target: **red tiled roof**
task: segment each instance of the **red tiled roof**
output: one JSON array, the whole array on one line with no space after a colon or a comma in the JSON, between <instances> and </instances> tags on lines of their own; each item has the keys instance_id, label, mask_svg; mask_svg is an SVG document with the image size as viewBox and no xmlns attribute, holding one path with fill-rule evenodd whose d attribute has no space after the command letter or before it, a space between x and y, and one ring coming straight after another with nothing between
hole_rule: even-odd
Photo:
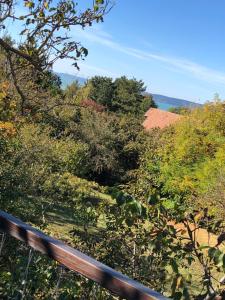
<instances>
[{"instance_id":1,"label":"red tiled roof","mask_svg":"<svg viewBox=\"0 0 225 300\"><path fill-rule=\"evenodd\" d=\"M145 114L146 119L145 120L142 125L147 130L149 130L153 128L164 128L176 122L180 119L182 118L182 116L174 113L169 112L154 108L150 108Z\"/></svg>"}]
</instances>

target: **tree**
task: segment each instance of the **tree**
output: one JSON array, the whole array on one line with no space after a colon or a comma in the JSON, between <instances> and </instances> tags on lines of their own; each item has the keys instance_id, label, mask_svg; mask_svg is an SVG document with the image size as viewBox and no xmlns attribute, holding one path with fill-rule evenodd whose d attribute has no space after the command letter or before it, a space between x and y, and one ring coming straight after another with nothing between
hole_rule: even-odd
<instances>
[{"instance_id":1,"label":"tree","mask_svg":"<svg viewBox=\"0 0 225 300\"><path fill-rule=\"evenodd\" d=\"M112 102L112 110L121 113L127 113L136 114L136 115L140 113L140 108L142 104L144 98L143 93L144 93L146 89L142 80L138 81L135 79L129 79L124 76L116 79L114 83L115 87L115 91L114 96Z\"/></svg>"},{"instance_id":2,"label":"tree","mask_svg":"<svg viewBox=\"0 0 225 300\"><path fill-rule=\"evenodd\" d=\"M51 66L59 59L72 59L77 68L77 59L87 56L87 49L82 46L79 42L70 40L68 33L73 26L79 26L83 28L90 26L95 22L102 22L105 14L108 13L112 6L109 0L95 0L92 7L81 10L77 2L70 0L63 0L59 1L43 0L38 1L28 0L22 0L25 12L20 14L16 0L2 0L0 3L0 29L2 32L0 39L0 46L10 55L13 53L22 58L37 69L41 71ZM23 39L23 43L18 47L10 43L4 39L4 30L7 26L9 20L15 21L25 27L21 32ZM44 56L45 60L41 62L39 58Z\"/></svg>"},{"instance_id":3,"label":"tree","mask_svg":"<svg viewBox=\"0 0 225 300\"><path fill-rule=\"evenodd\" d=\"M171 197L176 202L181 205L190 205L198 209L201 207L208 207L211 214L221 215L220 211L224 204L224 196L222 192L223 183L222 179L225 175L225 157L224 153L225 135L225 121L224 116L225 110L225 106L224 102L214 102L193 110L186 116L172 127L159 132L157 130L151 133L149 144L143 157L137 184L140 188L140 197L144 194L146 198L151 194L156 192L160 193L166 197ZM215 198L220 194L220 199L215 202ZM211 197L211 201L207 200ZM153 144L153 137L155 141Z\"/></svg>"},{"instance_id":4,"label":"tree","mask_svg":"<svg viewBox=\"0 0 225 300\"><path fill-rule=\"evenodd\" d=\"M88 145L89 149L89 159L88 159L90 171L89 175L97 181L109 182L112 176L114 176L114 171L118 169L118 154L115 148L115 144L116 136L115 127L116 117L111 116L107 113L98 113L92 109L84 108L82 112L81 118L78 129L78 134L77 138L81 140Z\"/></svg>"},{"instance_id":5,"label":"tree","mask_svg":"<svg viewBox=\"0 0 225 300\"><path fill-rule=\"evenodd\" d=\"M170 112L183 115L187 114L191 112L191 108L183 106L179 107L173 107L169 108L169 112Z\"/></svg>"},{"instance_id":6,"label":"tree","mask_svg":"<svg viewBox=\"0 0 225 300\"><path fill-rule=\"evenodd\" d=\"M114 84L112 78L99 76L94 76L89 80L88 85L89 83L91 87L90 94L90 98L100 104L106 106L110 111L112 108L112 100L114 96Z\"/></svg>"},{"instance_id":7,"label":"tree","mask_svg":"<svg viewBox=\"0 0 225 300\"><path fill-rule=\"evenodd\" d=\"M36 91L35 99L40 95L37 86L33 89L29 85L24 86L24 82L34 83L42 81L42 83L49 80L50 71L54 63L60 59L69 59L73 61L73 65L79 69L77 62L79 59L83 59L88 55L88 50L80 44L80 42L71 40L68 33L74 26L79 26L83 29L88 26L90 26L95 22L102 22L105 14L108 13L112 6L109 0L95 0L92 7L80 10L79 4L71 0L57 0L59 1L45 0L36 1L30 0L25 0L21 1L24 7L22 14L20 9L18 9L17 1L13 0L1 0L0 4L0 51L5 55L6 66L10 73L10 78L13 83L21 102L21 114L26 115L26 102L30 102L28 92L31 91L31 95ZM22 37L22 41L19 45L6 36L7 25L10 20L14 21L14 26L20 26L24 29L19 33ZM58 98L53 105L53 103L48 108L60 105ZM21 79L21 74L25 75L25 81ZM45 94L45 99L49 96ZM28 110L30 109L28 104Z\"/></svg>"},{"instance_id":8,"label":"tree","mask_svg":"<svg viewBox=\"0 0 225 300\"><path fill-rule=\"evenodd\" d=\"M86 103L86 108L83 102L81 109L79 121L71 122L68 128L68 134L76 140L88 145L89 153L89 157L87 161L89 165L89 170L86 178L94 180L105 185L112 185L118 183L127 183L133 179L133 174L138 167L140 162L139 159L141 154L145 148L145 141L148 137L144 132L139 120L133 116L125 115L119 117L115 114L99 110L99 104L95 103L95 107L90 103Z\"/></svg>"},{"instance_id":9,"label":"tree","mask_svg":"<svg viewBox=\"0 0 225 300\"><path fill-rule=\"evenodd\" d=\"M136 180L135 172L138 168L140 163L140 159L141 155L145 150L146 139L148 139L148 137L145 133L139 119L131 115L123 115L120 119L119 117L116 125L116 146L120 168L120 176L119 181L128 184L132 185L131 181Z\"/></svg>"},{"instance_id":10,"label":"tree","mask_svg":"<svg viewBox=\"0 0 225 300\"><path fill-rule=\"evenodd\" d=\"M0 84L0 121L10 121L14 119L16 115L16 109L17 111L16 102L11 99L10 89L10 85L8 81L2 81Z\"/></svg>"},{"instance_id":11,"label":"tree","mask_svg":"<svg viewBox=\"0 0 225 300\"><path fill-rule=\"evenodd\" d=\"M141 109L143 112L144 113L150 108L156 108L158 107L154 100L153 99L152 95L145 95L141 105Z\"/></svg>"},{"instance_id":12,"label":"tree","mask_svg":"<svg viewBox=\"0 0 225 300\"><path fill-rule=\"evenodd\" d=\"M73 82L69 85L66 88L64 92L66 99L70 101L73 100L74 100L74 99L77 95L78 92L80 88L80 86L78 82L79 81L75 81Z\"/></svg>"},{"instance_id":13,"label":"tree","mask_svg":"<svg viewBox=\"0 0 225 300\"><path fill-rule=\"evenodd\" d=\"M106 107L107 110L115 113L136 115L137 116L143 114L151 107L157 107L151 95L144 95L145 89L144 82L140 80L139 82L135 79L129 79L124 76L120 78L116 78L113 82L113 79L109 77L97 76L93 76L87 83L84 88L89 88L88 98L90 98L96 102Z\"/></svg>"},{"instance_id":14,"label":"tree","mask_svg":"<svg viewBox=\"0 0 225 300\"><path fill-rule=\"evenodd\" d=\"M38 113L42 113L48 111L53 107L54 107L60 103L58 102L62 102L63 95L60 88L60 80L58 76L49 70L46 70L41 73L33 67L31 65L27 65L25 61L19 57L13 54L9 55L3 50L1 48L0 55L0 65L2 68L2 72L0 80L3 82L7 82L9 86L9 102L15 103L16 101L17 115L25 116L29 115L33 116Z\"/></svg>"},{"instance_id":15,"label":"tree","mask_svg":"<svg viewBox=\"0 0 225 300\"><path fill-rule=\"evenodd\" d=\"M213 99L214 102L220 102L221 100L219 93L215 93Z\"/></svg>"}]
</instances>

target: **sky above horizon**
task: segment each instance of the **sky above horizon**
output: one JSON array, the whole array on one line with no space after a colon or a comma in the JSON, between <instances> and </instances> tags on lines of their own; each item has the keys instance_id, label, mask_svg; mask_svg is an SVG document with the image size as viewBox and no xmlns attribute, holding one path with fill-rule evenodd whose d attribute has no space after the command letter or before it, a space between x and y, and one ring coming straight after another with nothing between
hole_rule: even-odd
<instances>
[{"instance_id":1,"label":"sky above horizon","mask_svg":"<svg viewBox=\"0 0 225 300\"><path fill-rule=\"evenodd\" d=\"M53 69L58 72L62 72L87 78L96 75L110 76L114 78L124 75L130 78L142 79L146 84L148 92L157 93L169 96L181 98L202 103L213 98L215 93L219 94L221 98L225 100L225 1L199 0L169 0L115 0L115 5L111 11L105 18L104 23L94 25L90 28L83 30L79 27L73 27L70 33L72 37L83 44L89 51L88 57L83 61L79 63L80 71L71 66L71 61L58 61ZM90 4L89 0L84 1Z\"/></svg>"}]
</instances>

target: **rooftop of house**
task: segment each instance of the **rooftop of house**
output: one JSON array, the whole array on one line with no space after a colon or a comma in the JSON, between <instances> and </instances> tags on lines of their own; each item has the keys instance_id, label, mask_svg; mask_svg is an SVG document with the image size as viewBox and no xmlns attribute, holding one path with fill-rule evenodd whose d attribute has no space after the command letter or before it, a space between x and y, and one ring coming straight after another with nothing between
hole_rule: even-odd
<instances>
[{"instance_id":1,"label":"rooftop of house","mask_svg":"<svg viewBox=\"0 0 225 300\"><path fill-rule=\"evenodd\" d=\"M144 126L145 130L149 130L155 128L160 128L162 129L173 124L182 118L182 116L174 113L169 112L154 108L150 108L145 114L145 119L143 123L143 128Z\"/></svg>"}]
</instances>

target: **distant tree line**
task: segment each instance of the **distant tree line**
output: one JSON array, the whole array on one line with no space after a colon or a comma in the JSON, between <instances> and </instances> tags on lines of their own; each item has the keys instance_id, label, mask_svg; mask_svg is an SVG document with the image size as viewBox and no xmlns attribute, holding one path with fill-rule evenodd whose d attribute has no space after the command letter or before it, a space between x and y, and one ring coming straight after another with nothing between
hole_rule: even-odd
<instances>
[{"instance_id":1,"label":"distant tree line","mask_svg":"<svg viewBox=\"0 0 225 300\"><path fill-rule=\"evenodd\" d=\"M146 88L142 80L130 79L124 76L117 78L114 81L111 77L95 76L89 79L85 85L82 89L83 95L83 99L85 95L88 99L92 100L101 105L108 111L120 114L128 114L132 115L141 116L151 107L157 107L151 95L145 95ZM75 97L79 87L79 83L74 83L67 87L65 92L68 97Z\"/></svg>"}]
</instances>

